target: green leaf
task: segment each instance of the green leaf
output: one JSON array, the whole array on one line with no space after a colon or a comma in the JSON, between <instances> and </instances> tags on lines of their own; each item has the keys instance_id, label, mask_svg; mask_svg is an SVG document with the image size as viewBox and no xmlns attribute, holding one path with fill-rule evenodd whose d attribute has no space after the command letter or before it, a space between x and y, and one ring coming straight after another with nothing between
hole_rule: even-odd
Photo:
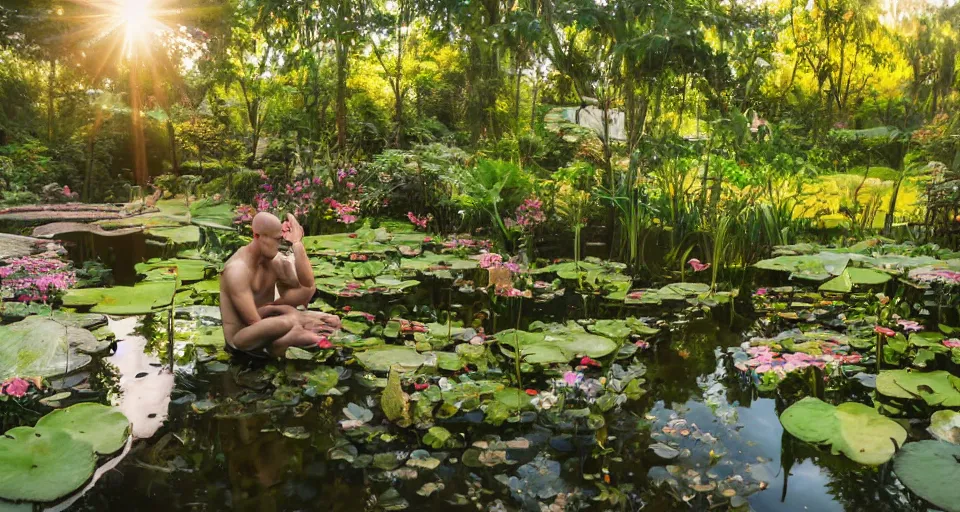
<instances>
[{"instance_id":1,"label":"green leaf","mask_svg":"<svg viewBox=\"0 0 960 512\"><path fill-rule=\"evenodd\" d=\"M172 281L161 281L159 282L143 282L131 287L120 286L104 288L71 289L63 296L63 305L67 307L82 307L93 306L91 311L97 313L123 315L149 314L158 308L169 306L173 298L176 284Z\"/></svg>"},{"instance_id":2,"label":"green leaf","mask_svg":"<svg viewBox=\"0 0 960 512\"><path fill-rule=\"evenodd\" d=\"M442 449L452 435L446 428L435 426L430 428L423 438L423 443L435 449Z\"/></svg>"},{"instance_id":3,"label":"green leaf","mask_svg":"<svg viewBox=\"0 0 960 512\"><path fill-rule=\"evenodd\" d=\"M934 505L948 512L960 512L960 488L957 484L960 480L960 446L933 440L927 440L906 444L894 458L894 470L899 480L912 491Z\"/></svg>"},{"instance_id":4,"label":"green leaf","mask_svg":"<svg viewBox=\"0 0 960 512\"><path fill-rule=\"evenodd\" d=\"M788 432L801 440L814 444L831 446L833 453L841 453L856 462L867 465L881 465L894 455L896 447L902 445L906 438L906 432L899 424L880 414L873 408L859 403L851 402L841 404L835 407L816 398L807 397L786 409L779 419Z\"/></svg>"},{"instance_id":5,"label":"green leaf","mask_svg":"<svg viewBox=\"0 0 960 512\"><path fill-rule=\"evenodd\" d=\"M89 355L79 353L77 350L97 346L97 338L85 329L67 326L48 317L32 316L12 324L0 326L0 381L19 376L38 376L46 378L65 374L86 366L93 360Z\"/></svg>"},{"instance_id":6,"label":"green leaf","mask_svg":"<svg viewBox=\"0 0 960 512\"><path fill-rule=\"evenodd\" d=\"M409 395L402 391L400 380L400 373L395 369L391 369L389 375L386 387L381 396L381 407L387 419L403 427L409 426L412 422L410 415L409 400Z\"/></svg>"},{"instance_id":7,"label":"green leaf","mask_svg":"<svg viewBox=\"0 0 960 512\"><path fill-rule=\"evenodd\" d=\"M923 399L929 406L952 407L960 407L960 393L950 373L944 370L929 372L924 372L908 370L886 370L879 373L876 383L878 392L885 396L906 399Z\"/></svg>"},{"instance_id":8,"label":"green leaf","mask_svg":"<svg viewBox=\"0 0 960 512\"><path fill-rule=\"evenodd\" d=\"M30 427L17 427L6 432L4 436L0 436L0 480L0 498L9 500L50 501L63 497L83 485L95 470L96 456L90 444L74 437L65 431L53 428L37 430Z\"/></svg>"},{"instance_id":9,"label":"green leaf","mask_svg":"<svg viewBox=\"0 0 960 512\"><path fill-rule=\"evenodd\" d=\"M369 349L364 351L355 353L355 356L358 361L365 369L373 371L385 372L390 371L392 366L397 366L400 370L405 371L414 370L428 363L428 357L409 347L399 346L387 345Z\"/></svg>"},{"instance_id":10,"label":"green leaf","mask_svg":"<svg viewBox=\"0 0 960 512\"><path fill-rule=\"evenodd\" d=\"M960 412L949 410L941 410L933 413L928 430L936 438L956 445L960 443Z\"/></svg>"},{"instance_id":11,"label":"green leaf","mask_svg":"<svg viewBox=\"0 0 960 512\"><path fill-rule=\"evenodd\" d=\"M124 444L128 436L129 422L125 415L115 408L96 403L85 402L63 409L56 410L41 418L36 425L36 430L48 430L52 429L63 430L76 439L90 445L94 451L100 454L108 454L119 450Z\"/></svg>"}]
</instances>

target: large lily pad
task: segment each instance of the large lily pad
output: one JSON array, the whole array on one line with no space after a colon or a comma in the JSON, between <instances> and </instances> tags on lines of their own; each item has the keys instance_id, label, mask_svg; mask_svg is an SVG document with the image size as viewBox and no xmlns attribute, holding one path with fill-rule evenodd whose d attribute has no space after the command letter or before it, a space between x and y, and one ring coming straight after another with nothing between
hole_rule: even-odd
<instances>
[{"instance_id":1,"label":"large lily pad","mask_svg":"<svg viewBox=\"0 0 960 512\"><path fill-rule=\"evenodd\" d=\"M37 422L36 429L41 430L57 429L66 431L74 438L89 444L96 453L103 454L112 453L120 449L124 444L128 435L129 421L120 411L115 408L97 403L86 402L74 405L65 409L58 409L46 415Z\"/></svg>"},{"instance_id":2,"label":"large lily pad","mask_svg":"<svg viewBox=\"0 0 960 512\"><path fill-rule=\"evenodd\" d=\"M946 407L960 407L960 379L945 371L922 372L907 370L888 370L881 371L877 379L877 391L884 396L907 399L923 399L928 405Z\"/></svg>"},{"instance_id":3,"label":"large lily pad","mask_svg":"<svg viewBox=\"0 0 960 512\"><path fill-rule=\"evenodd\" d=\"M85 307L92 306L91 311L95 313L126 315L146 314L171 304L175 290L175 281L170 281L138 283L134 286L121 286L106 288L71 289L63 296L63 305L69 307Z\"/></svg>"},{"instance_id":4,"label":"large lily pad","mask_svg":"<svg viewBox=\"0 0 960 512\"><path fill-rule=\"evenodd\" d=\"M930 425L928 429L933 436L941 440L955 444L960 445L960 412L949 410L941 410L933 413L931 417Z\"/></svg>"},{"instance_id":5,"label":"large lily pad","mask_svg":"<svg viewBox=\"0 0 960 512\"><path fill-rule=\"evenodd\" d=\"M902 445L906 438L906 431L894 421L878 413L875 409L859 403L851 402L841 404L835 407L816 398L807 397L786 409L779 419L786 430L796 437L807 442L820 445L830 445L834 453L841 453L856 462L867 465L881 465L894 455L897 446Z\"/></svg>"},{"instance_id":6,"label":"large lily pad","mask_svg":"<svg viewBox=\"0 0 960 512\"><path fill-rule=\"evenodd\" d=\"M818 288L821 291L845 293L852 291L855 285L873 285L882 284L888 281L893 277L890 274L876 270L859 268L847 268L838 276L826 282Z\"/></svg>"},{"instance_id":7,"label":"large lily pad","mask_svg":"<svg viewBox=\"0 0 960 512\"><path fill-rule=\"evenodd\" d=\"M182 282L201 281L216 271L216 267L208 261L197 259L185 259L181 258L167 259L154 258L142 263L135 264L136 272L147 275L147 281L155 281L178 278Z\"/></svg>"},{"instance_id":8,"label":"large lily pad","mask_svg":"<svg viewBox=\"0 0 960 512\"><path fill-rule=\"evenodd\" d=\"M374 371L387 372L394 366L399 366L402 371L413 370L428 364L430 359L427 355L419 353L415 349L408 347L387 345L366 350L355 354L356 358L363 367L369 370Z\"/></svg>"},{"instance_id":9,"label":"large lily pad","mask_svg":"<svg viewBox=\"0 0 960 512\"><path fill-rule=\"evenodd\" d=\"M168 228L152 228L147 230L145 234L166 240L175 244L195 244L199 242L200 234L199 227L190 225L191 226L184 226Z\"/></svg>"},{"instance_id":10,"label":"large lily pad","mask_svg":"<svg viewBox=\"0 0 960 512\"><path fill-rule=\"evenodd\" d=\"M758 268L769 270L790 272L792 277L817 281L822 281L834 276L840 276L850 261L850 255L830 252L821 252L817 254L790 256L781 256L774 258L760 261L754 265Z\"/></svg>"},{"instance_id":11,"label":"large lily pad","mask_svg":"<svg viewBox=\"0 0 960 512\"><path fill-rule=\"evenodd\" d=\"M511 329L497 333L496 338L505 354L513 358L519 344L521 359L532 364L545 364L564 363L583 355L595 358L607 356L619 348L619 344L608 338L586 332L573 321L566 324L544 324L540 326L544 332L529 332Z\"/></svg>"},{"instance_id":12,"label":"large lily pad","mask_svg":"<svg viewBox=\"0 0 960 512\"><path fill-rule=\"evenodd\" d=\"M90 363L92 359L89 355L79 353L78 350L99 345L96 337L85 329L69 326L47 317L33 316L12 324L0 326L0 380L18 376L23 377L31 376L52 377L72 372Z\"/></svg>"},{"instance_id":13,"label":"large lily pad","mask_svg":"<svg viewBox=\"0 0 960 512\"><path fill-rule=\"evenodd\" d=\"M936 506L949 512L960 512L960 488L957 484L960 480L960 446L933 440L926 440L907 444L899 451L894 461L894 471L902 483L915 493Z\"/></svg>"},{"instance_id":14,"label":"large lily pad","mask_svg":"<svg viewBox=\"0 0 960 512\"><path fill-rule=\"evenodd\" d=\"M52 501L66 495L81 486L92 474L95 468L96 457L90 443L73 437L68 432L58 429L36 429L29 427L17 427L6 432L4 436L0 436L0 480L0 497L9 500Z\"/></svg>"}]
</instances>

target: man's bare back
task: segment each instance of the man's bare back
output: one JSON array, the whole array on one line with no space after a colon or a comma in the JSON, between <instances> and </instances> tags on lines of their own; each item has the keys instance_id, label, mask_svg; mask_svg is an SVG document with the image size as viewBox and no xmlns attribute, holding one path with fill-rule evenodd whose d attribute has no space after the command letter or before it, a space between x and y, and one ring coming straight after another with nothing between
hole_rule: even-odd
<instances>
[{"instance_id":1,"label":"man's bare back","mask_svg":"<svg viewBox=\"0 0 960 512\"><path fill-rule=\"evenodd\" d=\"M274 215L262 211L254 219L254 241L239 250L226 262L221 279L220 307L225 339L229 348L259 355L266 353L281 357L288 347L313 345L321 341L320 334L332 332L340 327L338 316L298 311L295 306L305 305L311 300L315 290L312 269L302 243L303 230L292 215L288 215L287 230ZM292 259L279 253L279 247L284 238L292 243L293 255Z\"/></svg>"}]
</instances>

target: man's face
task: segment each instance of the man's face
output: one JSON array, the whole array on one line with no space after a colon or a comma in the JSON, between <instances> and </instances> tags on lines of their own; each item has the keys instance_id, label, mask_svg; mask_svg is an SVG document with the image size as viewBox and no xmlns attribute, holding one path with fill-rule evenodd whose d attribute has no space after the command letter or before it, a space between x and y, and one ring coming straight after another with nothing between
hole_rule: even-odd
<instances>
[{"instance_id":1,"label":"man's face","mask_svg":"<svg viewBox=\"0 0 960 512\"><path fill-rule=\"evenodd\" d=\"M273 229L268 229L256 235L259 242L261 256L265 259L272 259L278 254L282 241L283 241L281 229L271 230Z\"/></svg>"}]
</instances>

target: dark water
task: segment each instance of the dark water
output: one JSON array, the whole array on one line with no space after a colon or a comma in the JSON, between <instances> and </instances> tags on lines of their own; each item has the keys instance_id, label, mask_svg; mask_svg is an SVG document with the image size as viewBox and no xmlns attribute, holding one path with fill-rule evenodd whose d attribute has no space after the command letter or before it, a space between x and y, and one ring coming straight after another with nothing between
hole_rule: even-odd
<instances>
[{"instance_id":1,"label":"dark water","mask_svg":"<svg viewBox=\"0 0 960 512\"><path fill-rule=\"evenodd\" d=\"M467 444L493 434L506 441L520 437L532 440L530 449L509 450L509 458L517 464L475 469L453 461L463 449L446 449L449 458L433 471L422 470L414 480L386 477L381 469L363 468L327 456L339 440L349 439L339 428L343 407L352 401L380 412L366 397L370 392L353 379L340 382L351 387L346 396L301 398L296 406L271 403L273 365L238 360L218 369L180 354L169 421L151 439L138 441L116 470L108 473L73 507L77 510L218 510L273 511L318 510L343 511L390 509L377 499L391 488L410 503L407 510L521 510L507 487L496 479L497 474L511 475L541 452L562 463L562 480L578 488L568 510L708 510L712 504L699 496L684 504L665 486L656 487L649 474L668 463L647 449L667 420L678 418L717 439L712 448L721 454L714 462L703 443L692 443L694 469L739 475L763 488L748 496L749 508L760 511L827 511L926 510L925 506L900 487L888 467L868 468L794 440L784 433L777 416L788 405L775 393L763 396L732 365L722 350L745 341L755 318L749 310L721 308L705 314L674 311L636 311L569 294L549 305L490 304L489 299L458 293L447 283L426 281L412 295L381 301L365 299L354 304L355 309L408 311L413 319L453 310L456 318L468 323L482 317L488 333L536 321L656 315L668 322L641 360L647 367L645 397L606 414L604 450L599 450L592 432L562 432L538 420L492 427L469 414L436 423L464 436ZM78 262L89 258L91 251L119 270L160 252L135 235L105 242L76 240L72 255ZM420 449L419 431L382 424L395 438L368 442L353 440L361 455ZM164 320L150 317L142 319L140 332L152 340L150 348L166 361ZM591 479L605 471L613 488L626 489L621 504L591 501L597 490ZM852 382L829 398L869 401L867 390ZM416 492L429 481L443 485L443 489L425 498ZM283 430L302 425L308 439L285 437ZM192 408L205 399L219 404L214 410L201 414ZM118 270L117 282L127 282L126 271Z\"/></svg>"}]
</instances>

